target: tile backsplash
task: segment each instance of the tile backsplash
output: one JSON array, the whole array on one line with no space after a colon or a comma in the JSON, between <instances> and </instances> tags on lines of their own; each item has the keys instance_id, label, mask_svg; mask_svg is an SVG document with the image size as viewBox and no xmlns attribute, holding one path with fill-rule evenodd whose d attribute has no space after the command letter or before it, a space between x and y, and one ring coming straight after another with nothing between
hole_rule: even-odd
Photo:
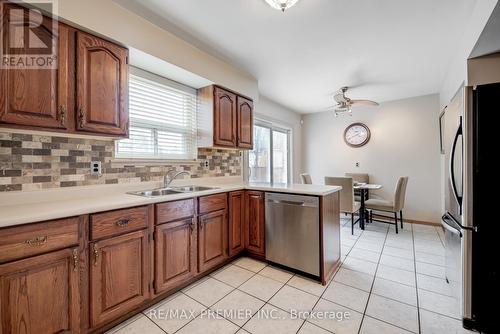
<instances>
[{"instance_id":1,"label":"tile backsplash","mask_svg":"<svg viewBox=\"0 0 500 334\"><path fill-rule=\"evenodd\" d=\"M162 180L167 171L173 169L180 171L187 171L191 173L191 178L233 176L241 176L241 159L239 150L198 149L198 160L194 162L183 163L179 162L148 166L146 162L134 165L112 163L115 146L113 139L71 138L61 136L0 132L0 191L16 191L103 184L136 183ZM102 161L102 176L97 176L90 174L90 161Z\"/></svg>"}]
</instances>

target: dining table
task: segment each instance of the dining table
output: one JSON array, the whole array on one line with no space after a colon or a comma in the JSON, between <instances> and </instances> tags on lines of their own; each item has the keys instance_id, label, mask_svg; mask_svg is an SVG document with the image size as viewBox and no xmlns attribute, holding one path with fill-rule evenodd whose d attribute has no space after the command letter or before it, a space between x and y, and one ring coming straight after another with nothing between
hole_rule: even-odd
<instances>
[{"instance_id":1,"label":"dining table","mask_svg":"<svg viewBox=\"0 0 500 334\"><path fill-rule=\"evenodd\" d=\"M377 190L382 188L383 186L379 184L357 183L353 184L353 189L358 190L361 192L360 204L359 217L359 225L362 230L365 230L366 212L365 199L368 191L371 190Z\"/></svg>"}]
</instances>

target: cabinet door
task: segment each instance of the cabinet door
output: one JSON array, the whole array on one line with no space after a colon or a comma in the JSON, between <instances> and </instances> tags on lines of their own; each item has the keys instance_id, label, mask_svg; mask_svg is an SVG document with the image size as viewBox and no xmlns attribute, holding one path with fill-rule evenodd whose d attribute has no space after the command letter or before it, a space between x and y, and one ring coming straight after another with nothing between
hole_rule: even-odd
<instances>
[{"instance_id":1,"label":"cabinet door","mask_svg":"<svg viewBox=\"0 0 500 334\"><path fill-rule=\"evenodd\" d=\"M77 69L76 73L77 105L77 130L113 135L126 136L128 132L128 66L127 62L128 50L115 44L78 30L76 43L77 49Z\"/></svg>"},{"instance_id":2,"label":"cabinet door","mask_svg":"<svg viewBox=\"0 0 500 334\"><path fill-rule=\"evenodd\" d=\"M251 100L238 96L237 99L237 107L238 129L238 147L245 149L253 149L253 103Z\"/></svg>"},{"instance_id":3,"label":"cabinet door","mask_svg":"<svg viewBox=\"0 0 500 334\"><path fill-rule=\"evenodd\" d=\"M259 191L246 191L246 197L245 232L246 230L245 239L245 247L248 251L258 255L265 256L265 212L264 193Z\"/></svg>"},{"instance_id":4,"label":"cabinet door","mask_svg":"<svg viewBox=\"0 0 500 334\"><path fill-rule=\"evenodd\" d=\"M44 52L56 52L57 58L50 60L56 63L52 68L37 68L32 67L8 69L0 69L0 123L5 123L30 127L40 127L58 129L66 129L67 125L69 104L68 91L69 70L68 41L69 31L67 26L58 23L44 16L41 22L31 22L38 17L30 16L27 9L6 3L2 3L2 39L5 47L4 54L33 56L33 51L42 54L44 59L51 55ZM38 49L33 49L34 37L45 47Z\"/></svg>"},{"instance_id":5,"label":"cabinet door","mask_svg":"<svg viewBox=\"0 0 500 334\"><path fill-rule=\"evenodd\" d=\"M90 279L91 297L90 306L91 326L95 327L120 316L141 304L149 298L149 276L148 235L146 230L144 230L90 244Z\"/></svg>"},{"instance_id":6,"label":"cabinet door","mask_svg":"<svg viewBox=\"0 0 500 334\"><path fill-rule=\"evenodd\" d=\"M80 311L78 249L66 249L6 264L0 266L0 333L18 334L25 333L79 333Z\"/></svg>"},{"instance_id":7,"label":"cabinet door","mask_svg":"<svg viewBox=\"0 0 500 334\"><path fill-rule=\"evenodd\" d=\"M229 234L229 256L234 256L241 252L244 248L244 219L245 215L244 196L244 191L236 191L229 194Z\"/></svg>"},{"instance_id":8,"label":"cabinet door","mask_svg":"<svg viewBox=\"0 0 500 334\"><path fill-rule=\"evenodd\" d=\"M218 146L233 147L237 147L237 118L236 95L218 87L214 87L214 145Z\"/></svg>"},{"instance_id":9,"label":"cabinet door","mask_svg":"<svg viewBox=\"0 0 500 334\"><path fill-rule=\"evenodd\" d=\"M198 249L199 253L198 257L199 271L202 272L209 269L222 262L227 258L227 224L226 209L199 216L199 247Z\"/></svg>"},{"instance_id":10,"label":"cabinet door","mask_svg":"<svg viewBox=\"0 0 500 334\"><path fill-rule=\"evenodd\" d=\"M196 271L196 220L191 218L180 221L163 224L156 227L155 236L155 291L157 294L168 290L181 284L195 275Z\"/></svg>"}]
</instances>

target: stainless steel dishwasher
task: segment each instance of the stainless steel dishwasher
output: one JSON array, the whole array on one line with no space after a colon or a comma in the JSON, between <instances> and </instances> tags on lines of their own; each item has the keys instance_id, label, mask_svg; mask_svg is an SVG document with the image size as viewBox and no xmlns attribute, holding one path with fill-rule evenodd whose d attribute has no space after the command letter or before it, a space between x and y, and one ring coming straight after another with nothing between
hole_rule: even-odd
<instances>
[{"instance_id":1,"label":"stainless steel dishwasher","mask_svg":"<svg viewBox=\"0 0 500 334\"><path fill-rule=\"evenodd\" d=\"M317 276L320 275L319 219L319 197L274 193L265 193L265 229L266 259L275 263L279 264Z\"/></svg>"}]
</instances>

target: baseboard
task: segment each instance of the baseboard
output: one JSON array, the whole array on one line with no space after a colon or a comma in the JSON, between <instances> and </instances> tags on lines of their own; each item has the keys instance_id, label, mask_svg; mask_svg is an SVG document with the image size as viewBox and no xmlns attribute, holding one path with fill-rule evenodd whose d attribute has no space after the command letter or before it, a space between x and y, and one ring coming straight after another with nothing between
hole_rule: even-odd
<instances>
[{"instance_id":1,"label":"baseboard","mask_svg":"<svg viewBox=\"0 0 500 334\"><path fill-rule=\"evenodd\" d=\"M420 225L427 225L431 226L440 227L441 225L437 223L432 222L424 221L409 219L403 219L403 223L417 224ZM373 217L374 217L380 220L383 220L388 222L392 222L394 221L392 217L390 218L387 217L382 215L376 214L374 212Z\"/></svg>"}]
</instances>

